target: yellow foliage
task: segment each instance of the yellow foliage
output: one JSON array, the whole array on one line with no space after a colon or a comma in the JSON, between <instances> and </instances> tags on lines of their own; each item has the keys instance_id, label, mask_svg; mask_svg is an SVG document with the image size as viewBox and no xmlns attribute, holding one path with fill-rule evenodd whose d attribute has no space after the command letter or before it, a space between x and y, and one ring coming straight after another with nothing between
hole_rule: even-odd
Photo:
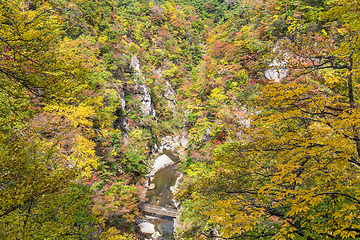
<instances>
[{"instance_id":1,"label":"yellow foliage","mask_svg":"<svg viewBox=\"0 0 360 240\"><path fill-rule=\"evenodd\" d=\"M206 163L202 163L199 168L192 167L190 172L195 181L182 194L201 205L192 210L206 217L207 222L213 222L222 238L234 238L252 236L273 239L301 239L308 236L314 239L357 238L360 231L358 227L360 204L359 180L360 168L360 110L359 97L360 88L358 84L360 64L357 38L360 26L355 18L358 5L350 10L350 1L344 0L339 2L334 1L330 13L340 12L339 16L333 15L337 19L341 19L346 27L338 30L344 35L343 42L335 43L329 39L333 30L323 31L321 37L304 37L302 49L297 48L289 40L282 47L295 55L295 61L289 60L288 66L294 69L306 69L299 74L295 74L281 83L270 83L261 89L261 94L252 104L260 109L258 114L250 117L251 127L243 127L240 121L229 114L222 114L218 123L212 123L205 117L201 118L190 131L196 141L202 141L203 131L216 126L226 126L237 134L230 135L226 143L216 147L213 153L215 157ZM300 76L311 67L300 59L302 55L317 54L334 58L337 62L316 62L320 67L314 75ZM221 87L213 87L206 105L219 106L227 101ZM210 35L208 44L212 44L221 39L226 28L218 27ZM292 22L294 30L297 26L298 19L294 18ZM201 113L205 112L206 106L202 106Z\"/></svg>"},{"instance_id":2,"label":"yellow foliage","mask_svg":"<svg viewBox=\"0 0 360 240\"><path fill-rule=\"evenodd\" d=\"M79 106L59 105L48 105L43 109L46 111L51 112L55 112L60 116L64 116L70 119L73 126L73 127L77 127L80 125L87 127L92 127L92 123L91 119L95 114L95 112L92 106L87 106L84 104L80 104Z\"/></svg>"},{"instance_id":3,"label":"yellow foliage","mask_svg":"<svg viewBox=\"0 0 360 240\"><path fill-rule=\"evenodd\" d=\"M90 177L93 169L96 169L98 163L97 162L97 157L95 153L95 143L85 138L84 136L79 135L74 139L74 143L72 144L71 153L69 156L66 156L66 159L68 159L69 163L79 169L81 169L82 176L85 177Z\"/></svg>"},{"instance_id":4,"label":"yellow foliage","mask_svg":"<svg viewBox=\"0 0 360 240\"><path fill-rule=\"evenodd\" d=\"M111 227L105 232L103 232L100 238L102 240L133 240L136 238L131 234L126 234L128 233L122 234L121 234L119 230L118 231L115 227Z\"/></svg>"}]
</instances>

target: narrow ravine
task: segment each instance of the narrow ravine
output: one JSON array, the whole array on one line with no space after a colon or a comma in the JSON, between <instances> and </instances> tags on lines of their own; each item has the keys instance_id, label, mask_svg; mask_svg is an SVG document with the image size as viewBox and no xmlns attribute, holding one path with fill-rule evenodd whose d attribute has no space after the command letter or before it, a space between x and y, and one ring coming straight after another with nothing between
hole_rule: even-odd
<instances>
[{"instance_id":1,"label":"narrow ravine","mask_svg":"<svg viewBox=\"0 0 360 240\"><path fill-rule=\"evenodd\" d=\"M148 190L146 194L147 202L145 203L161 207L168 208L175 208L173 199L174 197L173 193L171 189L175 186L177 180L181 175L177 168L176 164L180 159L174 153L170 151L164 150L164 154L168 156L174 163L161 169L155 173L155 175L149 183L150 188ZM146 213L144 216L144 222L149 226L154 225L155 232L153 233L144 234L146 237L146 239L162 239L166 240L173 239L174 231L174 219L170 217L162 216L158 216Z\"/></svg>"}]
</instances>

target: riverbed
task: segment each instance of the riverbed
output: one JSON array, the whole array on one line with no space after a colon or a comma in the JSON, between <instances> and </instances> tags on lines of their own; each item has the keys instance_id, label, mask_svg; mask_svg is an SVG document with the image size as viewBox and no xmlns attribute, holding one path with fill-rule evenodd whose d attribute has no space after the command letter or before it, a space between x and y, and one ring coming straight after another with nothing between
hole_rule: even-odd
<instances>
[{"instance_id":1,"label":"riverbed","mask_svg":"<svg viewBox=\"0 0 360 240\"><path fill-rule=\"evenodd\" d=\"M147 200L146 204L149 204L167 208L176 208L173 201L174 196L171 189L176 183L177 179L181 176L181 172L179 172L177 168L176 163L178 163L179 159L175 154L169 151L164 150L164 154L165 154L175 163L161 169L155 173L155 175L148 185L155 184L155 188L147 191L146 196ZM162 217L157 216L146 213L145 219L149 223L153 224L155 227L155 231L159 233L162 236L157 237L153 234L145 234L147 239L155 239L168 240L173 239L174 229L174 218L164 216Z\"/></svg>"}]
</instances>

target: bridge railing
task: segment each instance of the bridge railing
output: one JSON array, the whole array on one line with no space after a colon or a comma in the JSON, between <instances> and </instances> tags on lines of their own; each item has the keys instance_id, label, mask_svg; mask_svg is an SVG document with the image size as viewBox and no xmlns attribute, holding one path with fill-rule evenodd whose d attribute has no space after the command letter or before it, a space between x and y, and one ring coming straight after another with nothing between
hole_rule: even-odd
<instances>
[{"instance_id":1,"label":"bridge railing","mask_svg":"<svg viewBox=\"0 0 360 240\"><path fill-rule=\"evenodd\" d=\"M139 209L140 209L146 212L149 212L158 214L173 217L177 217L177 213L176 209L165 208L153 205L145 204L141 204L140 206L139 204Z\"/></svg>"}]
</instances>

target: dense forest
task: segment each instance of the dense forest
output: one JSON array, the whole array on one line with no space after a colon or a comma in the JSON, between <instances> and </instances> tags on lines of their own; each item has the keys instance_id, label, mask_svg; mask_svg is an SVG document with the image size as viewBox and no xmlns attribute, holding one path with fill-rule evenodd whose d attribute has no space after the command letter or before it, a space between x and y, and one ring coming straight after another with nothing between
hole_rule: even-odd
<instances>
[{"instance_id":1,"label":"dense forest","mask_svg":"<svg viewBox=\"0 0 360 240\"><path fill-rule=\"evenodd\" d=\"M181 153L179 168L185 174L175 197L180 204L178 220L181 226L176 231L174 239L307 239L360 239L360 38L360 0L175 0L171 1L143 0L0 0L0 239L144 239L135 221L141 217L138 205L144 198L147 178L154 158L160 154L163 137L185 134L188 143Z\"/></svg>"}]
</instances>

